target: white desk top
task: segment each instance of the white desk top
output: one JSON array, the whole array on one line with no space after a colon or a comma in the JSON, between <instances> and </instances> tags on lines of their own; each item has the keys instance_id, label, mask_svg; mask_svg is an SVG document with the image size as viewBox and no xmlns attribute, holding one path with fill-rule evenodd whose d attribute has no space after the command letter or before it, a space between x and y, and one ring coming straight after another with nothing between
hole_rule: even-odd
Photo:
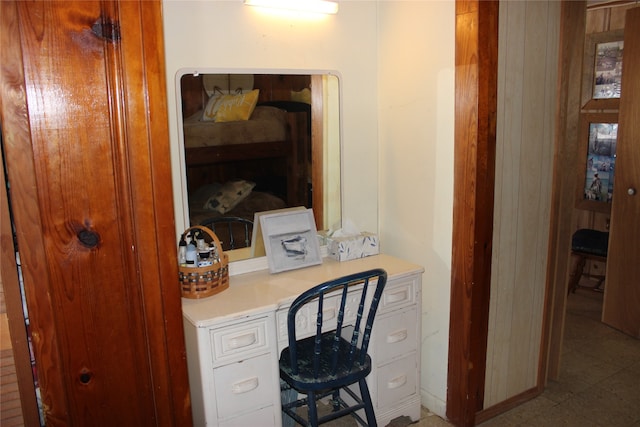
<instances>
[{"instance_id":1,"label":"white desk top","mask_svg":"<svg viewBox=\"0 0 640 427\"><path fill-rule=\"evenodd\" d=\"M378 255L344 262L340 262L325 257L322 264L295 270L272 274L267 270L231 276L229 288L216 295L201 299L182 299L183 316L196 327L208 327L218 323L229 321L265 312L274 312L282 305L291 301L304 291L320 283L353 273L376 268L386 269L389 277L399 278L403 276L423 272L423 267L386 255Z\"/></svg>"}]
</instances>

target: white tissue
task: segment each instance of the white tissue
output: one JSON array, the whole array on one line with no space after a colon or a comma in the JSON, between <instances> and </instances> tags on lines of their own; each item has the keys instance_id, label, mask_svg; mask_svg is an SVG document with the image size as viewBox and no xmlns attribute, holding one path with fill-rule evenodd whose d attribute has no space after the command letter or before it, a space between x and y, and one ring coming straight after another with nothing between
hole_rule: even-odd
<instances>
[{"instance_id":1,"label":"white tissue","mask_svg":"<svg viewBox=\"0 0 640 427\"><path fill-rule=\"evenodd\" d=\"M378 236L376 234L367 232L361 232L350 219L344 221L343 227L328 234L327 243L329 255L334 258L340 261L355 259L378 254L379 252Z\"/></svg>"},{"instance_id":2,"label":"white tissue","mask_svg":"<svg viewBox=\"0 0 640 427\"><path fill-rule=\"evenodd\" d=\"M343 227L329 233L329 237L335 238L342 237L350 237L359 235L361 233L360 231L353 221L349 219L345 219L343 222Z\"/></svg>"}]
</instances>

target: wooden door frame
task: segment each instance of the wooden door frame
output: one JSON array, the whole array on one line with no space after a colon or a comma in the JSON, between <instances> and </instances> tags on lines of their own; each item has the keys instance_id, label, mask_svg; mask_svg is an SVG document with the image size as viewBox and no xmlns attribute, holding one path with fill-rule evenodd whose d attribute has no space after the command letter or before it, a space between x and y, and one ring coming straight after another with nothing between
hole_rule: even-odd
<instances>
[{"instance_id":1,"label":"wooden door frame","mask_svg":"<svg viewBox=\"0 0 640 427\"><path fill-rule=\"evenodd\" d=\"M136 313L144 327L144 354L135 357L142 361L147 356L145 371L140 374L150 386L148 395L140 396L139 403L152 409L152 417L148 417L149 424L181 426L192 423L179 287L174 284L177 272L170 162L162 32L156 24L162 22L160 1L136 3L119 0L104 0L101 4L101 22L129 34L144 34L144 37L118 38L115 43L105 43L107 53L118 59L108 64L111 78L118 81L111 84L112 93L122 89L112 100L123 110L113 114L113 133L121 143L126 135L130 143L120 145L130 167L123 161L119 164L123 182L128 183L126 191L135 190L136 204L124 194L120 197L126 222L137 226L130 236L143 251L131 247L136 268L132 275L135 280L127 284L132 294L145 295L141 313ZM0 112L8 176L11 186L13 217L18 241L30 243L20 247L20 254L38 365L40 386L47 424L60 425L72 421L77 423L81 412L89 416L90 410L83 412L71 395L81 380L74 380L75 373L64 369L58 335L53 317L59 311L45 287L54 280L49 273L43 241L42 208L35 195L38 159L34 160L23 59L28 53L23 52L19 22L24 21L20 1L2 1L0 5L0 34L3 38L0 96ZM2 278L6 285L17 286L17 280L8 276L15 268L11 226L5 218L5 197L1 197ZM33 420L32 409L24 411L25 425L40 425L40 419ZM13 298L6 306L21 312L23 303ZM99 37L109 37L118 33L105 30ZM138 122L125 119L133 116L144 119ZM102 400L95 407L109 408ZM12 331L12 342L20 335ZM82 22L91 31L90 21ZM131 377L131 385L141 381ZM30 374L20 376L28 382ZM17 365L26 358L20 355ZM95 388L89 384L85 391Z\"/></svg>"},{"instance_id":2,"label":"wooden door frame","mask_svg":"<svg viewBox=\"0 0 640 427\"><path fill-rule=\"evenodd\" d=\"M13 234L13 225L9 207L9 191L6 186L4 148L3 146L0 185L0 279L3 288L16 375L23 420L25 425L40 425L40 420L32 369L20 288ZM17 52L19 33L16 27L17 20L15 3L2 1L0 5L0 37L3 41L3 49L0 49L0 63L5 65L0 70L0 78L7 87L12 87L2 95L10 93L17 95L24 90L24 75L20 72L23 68L21 54ZM4 134L6 126L19 128L20 115L11 110L21 97L0 96L0 132L4 133L0 139L0 144L4 144ZM9 138L18 136L12 133Z\"/></svg>"},{"instance_id":3,"label":"wooden door frame","mask_svg":"<svg viewBox=\"0 0 640 427\"><path fill-rule=\"evenodd\" d=\"M16 378L23 422L27 426L33 426L40 425L40 420L32 369L24 315L22 309L22 300L13 237L12 225L5 176L4 162L2 161L0 179L0 237L0 280L3 290L5 301L9 333L11 340L11 347L16 374Z\"/></svg>"},{"instance_id":4,"label":"wooden door frame","mask_svg":"<svg viewBox=\"0 0 640 427\"><path fill-rule=\"evenodd\" d=\"M497 97L498 25L499 1L456 0L455 73L454 188L452 268L447 391L447 417L456 426L471 426L475 424L475 414L483 408L490 293L495 175Z\"/></svg>"},{"instance_id":5,"label":"wooden door frame","mask_svg":"<svg viewBox=\"0 0 640 427\"><path fill-rule=\"evenodd\" d=\"M554 182L552 188L551 218L547 276L547 294L545 305L543 332L543 343L539 373L540 383L544 384L547 379L557 379L559 375L567 297L567 282L571 261L570 246L574 223L576 173L575 169L563 165L573 165L579 151L578 147L577 132L581 107L581 81L571 77L582 74L582 64L586 19L586 1L563 1L561 6L559 55L560 61L556 116L556 137L554 159Z\"/></svg>"},{"instance_id":6,"label":"wooden door frame","mask_svg":"<svg viewBox=\"0 0 640 427\"><path fill-rule=\"evenodd\" d=\"M456 87L454 202L454 217L449 365L447 400L447 416L454 425L470 426L475 424L477 412L482 410L483 402L490 283L493 206L479 202L476 197L493 198L493 170L495 158L495 106L492 99L498 91L494 81L485 81L497 63L497 40L498 2L456 0ZM586 1L562 1L560 23L560 68L557 99L554 168L546 291L536 394L543 391L547 379L557 379L559 373L566 300L566 284L570 262L570 241L573 211L575 192L575 174L573 169L557 165L573 164L579 142L575 138L581 99L580 82L567 76L581 75ZM468 48L467 63L461 52ZM533 395L519 396L527 400Z\"/></svg>"}]
</instances>

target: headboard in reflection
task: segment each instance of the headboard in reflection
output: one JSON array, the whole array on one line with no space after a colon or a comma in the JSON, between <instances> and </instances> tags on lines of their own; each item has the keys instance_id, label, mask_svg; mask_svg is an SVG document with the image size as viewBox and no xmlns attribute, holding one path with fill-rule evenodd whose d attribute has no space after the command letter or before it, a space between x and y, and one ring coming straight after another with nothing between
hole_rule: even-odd
<instances>
[{"instance_id":1,"label":"headboard in reflection","mask_svg":"<svg viewBox=\"0 0 640 427\"><path fill-rule=\"evenodd\" d=\"M185 189L188 195L187 217L191 225L204 224L215 229L225 250L229 250L232 238L237 248L229 253L232 261L251 257L251 241L246 239L246 220L253 221L256 213L296 207L312 208L318 230L339 226L341 219L339 82L336 74L238 73L211 72L204 70L182 70L177 77L181 99L181 140L184 151ZM229 218L241 218L236 229L229 226ZM238 242L246 242L249 247L238 247Z\"/></svg>"}]
</instances>

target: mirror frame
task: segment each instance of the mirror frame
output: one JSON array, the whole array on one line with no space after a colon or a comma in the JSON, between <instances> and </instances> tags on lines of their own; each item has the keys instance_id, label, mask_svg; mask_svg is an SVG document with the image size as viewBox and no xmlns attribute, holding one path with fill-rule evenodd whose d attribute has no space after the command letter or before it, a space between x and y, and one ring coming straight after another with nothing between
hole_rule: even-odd
<instances>
[{"instance_id":1,"label":"mirror frame","mask_svg":"<svg viewBox=\"0 0 640 427\"><path fill-rule=\"evenodd\" d=\"M332 75L338 79L338 101L339 121L337 125L340 161L339 171L340 177L340 191L338 196L340 205L340 223L344 217L343 188L344 147L343 134L343 82L341 74L335 70L303 69L238 68L187 67L186 67L178 69L175 75L175 93L177 110L180 177L180 188L173 191L180 191L182 204L183 218L186 223L180 224L176 223L177 232L179 236L188 227L189 215L185 151L183 125L181 79L186 74L196 75L201 74L272 74L295 75ZM229 263L229 275L231 276L256 271L269 269L266 256L233 261ZM322 259L327 256L327 247L322 241L320 247Z\"/></svg>"}]
</instances>

